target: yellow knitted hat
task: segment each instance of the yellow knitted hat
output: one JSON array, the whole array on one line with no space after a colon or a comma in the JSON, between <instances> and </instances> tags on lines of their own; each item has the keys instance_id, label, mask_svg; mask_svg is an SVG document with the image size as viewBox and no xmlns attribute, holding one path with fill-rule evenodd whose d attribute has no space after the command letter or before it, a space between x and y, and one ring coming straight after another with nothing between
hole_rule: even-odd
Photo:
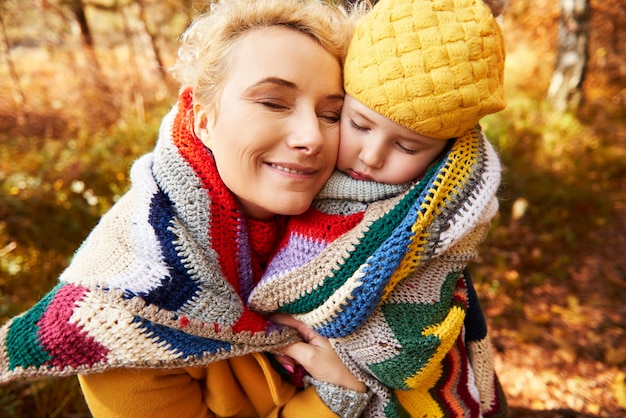
<instances>
[{"instance_id":1,"label":"yellow knitted hat","mask_svg":"<svg viewBox=\"0 0 626 418\"><path fill-rule=\"evenodd\" d=\"M481 0L381 0L359 22L349 48L344 68L344 84L346 92L362 103L384 116L422 135L439 139L447 139L459 136L475 126L483 116L503 109L506 104L503 88L503 76L505 56L505 45L502 32L489 7Z\"/></svg>"}]
</instances>

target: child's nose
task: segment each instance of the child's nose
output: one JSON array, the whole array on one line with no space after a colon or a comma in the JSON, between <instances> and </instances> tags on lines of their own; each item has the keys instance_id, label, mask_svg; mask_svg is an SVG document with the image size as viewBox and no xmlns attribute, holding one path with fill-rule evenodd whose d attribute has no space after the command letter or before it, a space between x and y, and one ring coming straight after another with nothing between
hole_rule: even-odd
<instances>
[{"instance_id":1,"label":"child's nose","mask_svg":"<svg viewBox=\"0 0 626 418\"><path fill-rule=\"evenodd\" d=\"M372 144L364 145L359 155L359 159L366 165L373 168L382 168L384 161L384 156L382 150L378 147Z\"/></svg>"}]
</instances>

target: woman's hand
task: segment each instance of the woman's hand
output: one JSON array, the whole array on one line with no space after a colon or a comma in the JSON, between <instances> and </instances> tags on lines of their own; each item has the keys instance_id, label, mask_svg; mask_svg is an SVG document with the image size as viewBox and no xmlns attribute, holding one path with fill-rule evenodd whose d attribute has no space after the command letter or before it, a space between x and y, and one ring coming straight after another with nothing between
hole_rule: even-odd
<instances>
[{"instance_id":1,"label":"woman's hand","mask_svg":"<svg viewBox=\"0 0 626 418\"><path fill-rule=\"evenodd\" d=\"M367 386L356 378L340 359L328 339L317 333L311 328L302 322L295 319L290 315L278 313L271 316L270 320L293 328L297 330L304 342L297 342L278 350L283 356L278 355L277 360L287 368L293 369L293 360L303 366L315 379L333 384L362 393L366 392Z\"/></svg>"}]
</instances>

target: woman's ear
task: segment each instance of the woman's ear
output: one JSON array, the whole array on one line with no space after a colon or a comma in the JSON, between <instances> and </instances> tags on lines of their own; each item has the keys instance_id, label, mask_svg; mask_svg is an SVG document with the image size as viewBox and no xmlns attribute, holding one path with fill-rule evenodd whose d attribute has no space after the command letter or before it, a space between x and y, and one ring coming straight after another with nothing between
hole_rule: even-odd
<instances>
[{"instance_id":1,"label":"woman's ear","mask_svg":"<svg viewBox=\"0 0 626 418\"><path fill-rule=\"evenodd\" d=\"M210 138L211 140L209 121L210 119L205 106L199 103L194 103L193 107L194 119L194 131L195 135L199 138L206 147L210 149Z\"/></svg>"}]
</instances>

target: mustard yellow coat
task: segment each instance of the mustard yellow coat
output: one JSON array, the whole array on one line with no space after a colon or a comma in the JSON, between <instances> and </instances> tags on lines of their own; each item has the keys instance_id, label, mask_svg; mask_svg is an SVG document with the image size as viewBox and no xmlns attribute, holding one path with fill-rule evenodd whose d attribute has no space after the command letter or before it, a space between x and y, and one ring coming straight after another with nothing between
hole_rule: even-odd
<instances>
[{"instance_id":1,"label":"mustard yellow coat","mask_svg":"<svg viewBox=\"0 0 626 418\"><path fill-rule=\"evenodd\" d=\"M101 373L78 376L87 403L94 418L106 417L157 418L252 417L337 417L318 397L313 386L300 391L280 377L263 354L256 353L216 362L204 367L172 369L113 369Z\"/></svg>"}]
</instances>

